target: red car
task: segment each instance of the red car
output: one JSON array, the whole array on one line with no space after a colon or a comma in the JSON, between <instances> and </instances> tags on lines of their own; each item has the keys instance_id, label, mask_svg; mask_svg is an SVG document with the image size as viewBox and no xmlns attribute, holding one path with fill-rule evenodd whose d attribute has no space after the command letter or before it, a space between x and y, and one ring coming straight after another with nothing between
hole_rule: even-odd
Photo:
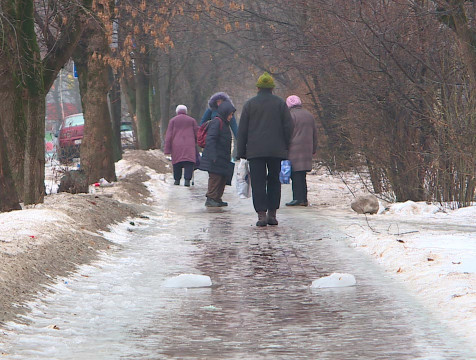
<instances>
[{"instance_id":1,"label":"red car","mask_svg":"<svg viewBox=\"0 0 476 360\"><path fill-rule=\"evenodd\" d=\"M84 118L82 113L71 115L66 117L63 122L59 129L58 138L58 157L61 162L66 162L71 160L76 157L79 157L79 151L83 136L84 132Z\"/></svg>"}]
</instances>

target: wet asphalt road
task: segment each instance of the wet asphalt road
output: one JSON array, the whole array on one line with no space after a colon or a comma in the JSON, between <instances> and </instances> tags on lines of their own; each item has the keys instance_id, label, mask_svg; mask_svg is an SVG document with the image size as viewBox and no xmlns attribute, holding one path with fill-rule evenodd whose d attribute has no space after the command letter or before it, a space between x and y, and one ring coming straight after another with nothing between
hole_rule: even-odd
<instances>
[{"instance_id":1,"label":"wet asphalt road","mask_svg":"<svg viewBox=\"0 0 476 360\"><path fill-rule=\"evenodd\" d=\"M254 226L256 216L252 210L251 199L239 200L228 188L224 199L229 201L230 207L210 210L203 207L206 177L198 175L196 187L161 186L168 191L150 211L150 221L139 222L132 232L121 233L122 248L96 265L83 270L81 275L71 278L67 285L58 287L55 293L34 305L30 326L12 326L3 347L12 359L346 359L467 359L476 358L435 319L431 318L399 285L393 283L382 271L363 256L347 246L345 237L337 228L331 216L316 208L284 208L278 212L279 226L261 229ZM210 288L192 289L169 289L161 286L164 280L179 273L197 273L211 276L214 285ZM313 280L333 272L347 272L356 275L357 286L346 288L311 290L309 286ZM289 185L284 190L282 203L289 200ZM60 330L46 329L52 323L57 324Z\"/></svg>"}]
</instances>

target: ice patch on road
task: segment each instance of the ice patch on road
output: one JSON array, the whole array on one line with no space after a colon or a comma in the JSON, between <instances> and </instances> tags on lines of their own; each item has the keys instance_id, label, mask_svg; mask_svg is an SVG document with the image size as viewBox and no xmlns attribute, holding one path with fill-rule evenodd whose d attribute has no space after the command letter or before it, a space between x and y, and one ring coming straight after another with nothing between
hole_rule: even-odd
<instances>
[{"instance_id":1,"label":"ice patch on road","mask_svg":"<svg viewBox=\"0 0 476 360\"><path fill-rule=\"evenodd\" d=\"M208 287L212 285L211 277L205 275L187 274L182 274L175 277L166 280L163 285L164 287L173 288L189 288L204 287Z\"/></svg>"},{"instance_id":2,"label":"ice patch on road","mask_svg":"<svg viewBox=\"0 0 476 360\"><path fill-rule=\"evenodd\" d=\"M341 287L345 287L354 286L356 283L356 279L352 274L338 273L333 273L331 275L317 279L312 282L311 288L326 288Z\"/></svg>"}]
</instances>

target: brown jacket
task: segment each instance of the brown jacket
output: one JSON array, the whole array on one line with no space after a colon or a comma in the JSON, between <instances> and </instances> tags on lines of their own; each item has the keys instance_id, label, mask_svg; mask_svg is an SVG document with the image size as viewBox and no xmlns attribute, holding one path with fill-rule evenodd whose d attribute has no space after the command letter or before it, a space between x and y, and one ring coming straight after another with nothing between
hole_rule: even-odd
<instances>
[{"instance_id":1,"label":"brown jacket","mask_svg":"<svg viewBox=\"0 0 476 360\"><path fill-rule=\"evenodd\" d=\"M300 106L297 106L290 109L293 122L294 128L290 146L288 158L291 162L292 171L308 171L312 170L312 157L315 153L317 148L317 131L313 115L309 112Z\"/></svg>"}]
</instances>

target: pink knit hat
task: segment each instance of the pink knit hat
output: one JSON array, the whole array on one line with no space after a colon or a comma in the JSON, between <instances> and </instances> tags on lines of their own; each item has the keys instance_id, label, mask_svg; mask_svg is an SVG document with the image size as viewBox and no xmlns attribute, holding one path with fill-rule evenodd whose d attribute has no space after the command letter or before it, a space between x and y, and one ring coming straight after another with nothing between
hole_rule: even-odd
<instances>
[{"instance_id":1,"label":"pink knit hat","mask_svg":"<svg viewBox=\"0 0 476 360\"><path fill-rule=\"evenodd\" d=\"M291 95L286 99L286 103L289 109L293 107L302 105L301 99L297 96L295 95Z\"/></svg>"}]
</instances>

